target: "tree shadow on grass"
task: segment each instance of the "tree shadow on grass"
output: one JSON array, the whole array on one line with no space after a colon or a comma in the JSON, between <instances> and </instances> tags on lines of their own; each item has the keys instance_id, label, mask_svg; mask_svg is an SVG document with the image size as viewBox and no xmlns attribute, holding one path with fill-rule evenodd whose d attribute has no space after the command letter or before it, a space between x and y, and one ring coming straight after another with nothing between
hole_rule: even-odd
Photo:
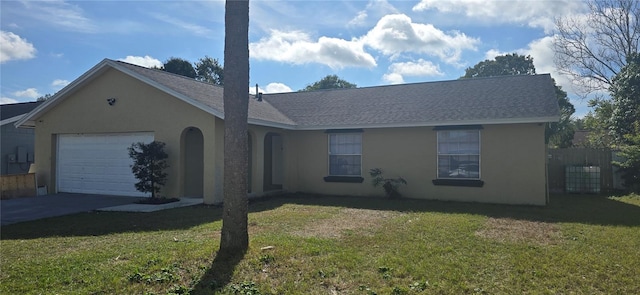
<instances>
[{"instance_id":1,"label":"tree shadow on grass","mask_svg":"<svg viewBox=\"0 0 640 295\"><path fill-rule=\"evenodd\" d=\"M640 205L629 204L611 197L596 195L552 195L549 204L544 206L510 205L428 200L406 199L390 199L363 197L346 197L303 195L295 195L282 197L287 203L305 205L332 206L363 209L380 210L389 210L403 212L429 212L475 214L498 218L510 218L514 219L547 222L563 222L602 225L629 226L640 226Z\"/></svg>"},{"instance_id":2,"label":"tree shadow on grass","mask_svg":"<svg viewBox=\"0 0 640 295\"><path fill-rule=\"evenodd\" d=\"M211 294L217 291L223 290L231 281L235 267L241 262L247 252L243 252L226 254L218 252L207 272L204 274L190 293L191 295L206 294Z\"/></svg>"},{"instance_id":3,"label":"tree shadow on grass","mask_svg":"<svg viewBox=\"0 0 640 295\"><path fill-rule=\"evenodd\" d=\"M255 199L250 202L249 212L259 212L271 210L287 204L311 205L406 212L432 212L474 214L492 217L547 222L566 222L601 225L640 226L640 206L603 196L587 195L553 195L548 206L505 205L406 199L389 199L366 197L322 196L297 193L293 194ZM186 229L196 226L221 221L222 207L201 205L147 213L91 212L45 219L2 226L1 240L18 239L30 239L51 237L86 236L97 236L128 232L137 232Z\"/></svg>"},{"instance_id":4,"label":"tree shadow on grass","mask_svg":"<svg viewBox=\"0 0 640 295\"><path fill-rule=\"evenodd\" d=\"M145 213L117 212L88 212L24 222L2 226L0 233L0 240L25 239L32 239L52 237L99 236L121 233L128 233L187 229L197 226L221 221L222 213L222 206L197 205L195 206L185 207ZM283 204L282 200L275 199L268 202L259 201L257 205L250 205L249 212L257 212L275 209Z\"/></svg>"}]
</instances>

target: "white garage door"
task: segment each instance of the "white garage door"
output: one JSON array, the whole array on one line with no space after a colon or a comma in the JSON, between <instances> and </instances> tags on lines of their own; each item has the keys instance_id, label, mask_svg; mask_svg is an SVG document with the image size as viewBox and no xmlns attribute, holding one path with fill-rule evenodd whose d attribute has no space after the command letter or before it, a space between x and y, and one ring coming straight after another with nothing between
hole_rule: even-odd
<instances>
[{"instance_id":1,"label":"white garage door","mask_svg":"<svg viewBox=\"0 0 640 295\"><path fill-rule=\"evenodd\" d=\"M67 134L58 136L57 173L58 191L63 192L97 194L129 196L148 196L136 190L134 184L138 181L132 174L130 165L134 162L129 156L127 148L134 142L143 142L148 143L154 141L154 134L150 133L85 134Z\"/></svg>"}]
</instances>

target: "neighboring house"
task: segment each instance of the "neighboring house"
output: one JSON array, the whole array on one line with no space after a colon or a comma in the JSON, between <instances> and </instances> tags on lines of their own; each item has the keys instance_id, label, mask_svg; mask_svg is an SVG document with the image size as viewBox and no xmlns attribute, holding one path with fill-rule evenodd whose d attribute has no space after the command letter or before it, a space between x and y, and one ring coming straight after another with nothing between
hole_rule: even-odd
<instances>
[{"instance_id":1,"label":"neighboring house","mask_svg":"<svg viewBox=\"0 0 640 295\"><path fill-rule=\"evenodd\" d=\"M409 183L399 189L405 197L416 198L497 203L545 205L547 201L545 123L559 120L559 112L552 80L548 74L469 79L363 88L249 96L249 125L250 195L255 196L282 191L337 195L384 196L383 190L372 186L368 171L373 168L382 168L386 177L404 177ZM121 195L140 195L134 188L126 148L133 142L164 141L169 155L169 179L163 191L164 196L203 197L206 204L222 202L224 118L223 88L162 71L105 59L18 122L18 126L35 128L38 182L48 185L50 192L76 192Z\"/></svg>"},{"instance_id":2,"label":"neighboring house","mask_svg":"<svg viewBox=\"0 0 640 295\"><path fill-rule=\"evenodd\" d=\"M0 162L0 175L17 174L27 173L31 164L34 159L34 138L35 140L34 130L30 129L18 128L13 124L43 102L28 102L26 103L20 103L0 105Z\"/></svg>"}]
</instances>

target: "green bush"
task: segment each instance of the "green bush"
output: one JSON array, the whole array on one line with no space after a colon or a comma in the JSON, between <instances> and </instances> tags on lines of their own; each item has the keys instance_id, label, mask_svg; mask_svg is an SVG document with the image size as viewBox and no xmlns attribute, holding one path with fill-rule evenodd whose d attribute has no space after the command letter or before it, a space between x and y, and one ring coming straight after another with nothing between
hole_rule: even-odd
<instances>
[{"instance_id":1,"label":"green bush","mask_svg":"<svg viewBox=\"0 0 640 295\"><path fill-rule=\"evenodd\" d=\"M129 156L134 160L134 164L130 166L134 175L139 180L135 185L136 189L141 192L150 193L152 198L156 198L156 194L160 192L161 187L166 184L168 174L163 171L170 166L165 162L168 157L167 153L164 151L165 143L157 141L152 142L147 144L142 142L134 143L128 148Z\"/></svg>"},{"instance_id":2,"label":"green bush","mask_svg":"<svg viewBox=\"0 0 640 295\"><path fill-rule=\"evenodd\" d=\"M373 168L375 169L370 169L369 175L373 178L372 183L374 187L382 186L386 194L386 197L391 198L402 197L398 190L402 184L407 184L407 182L404 178L400 177L396 178L384 178L382 169L378 168Z\"/></svg>"}]
</instances>

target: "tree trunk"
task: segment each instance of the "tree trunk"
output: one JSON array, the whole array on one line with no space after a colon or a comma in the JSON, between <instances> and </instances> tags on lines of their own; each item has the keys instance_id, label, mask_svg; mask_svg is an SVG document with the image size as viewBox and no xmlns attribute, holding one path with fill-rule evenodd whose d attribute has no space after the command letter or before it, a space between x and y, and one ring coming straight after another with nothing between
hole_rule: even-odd
<instances>
[{"instance_id":1,"label":"tree trunk","mask_svg":"<svg viewBox=\"0 0 640 295\"><path fill-rule=\"evenodd\" d=\"M247 220L248 208L247 193L248 155L247 136L248 126L247 122L248 112L249 59L248 38L249 16L249 0L241 1L227 0L225 7L225 32L224 71L225 75L224 100L224 190L222 226L219 255L239 255L245 253L248 247L248 235Z\"/></svg>"}]
</instances>

